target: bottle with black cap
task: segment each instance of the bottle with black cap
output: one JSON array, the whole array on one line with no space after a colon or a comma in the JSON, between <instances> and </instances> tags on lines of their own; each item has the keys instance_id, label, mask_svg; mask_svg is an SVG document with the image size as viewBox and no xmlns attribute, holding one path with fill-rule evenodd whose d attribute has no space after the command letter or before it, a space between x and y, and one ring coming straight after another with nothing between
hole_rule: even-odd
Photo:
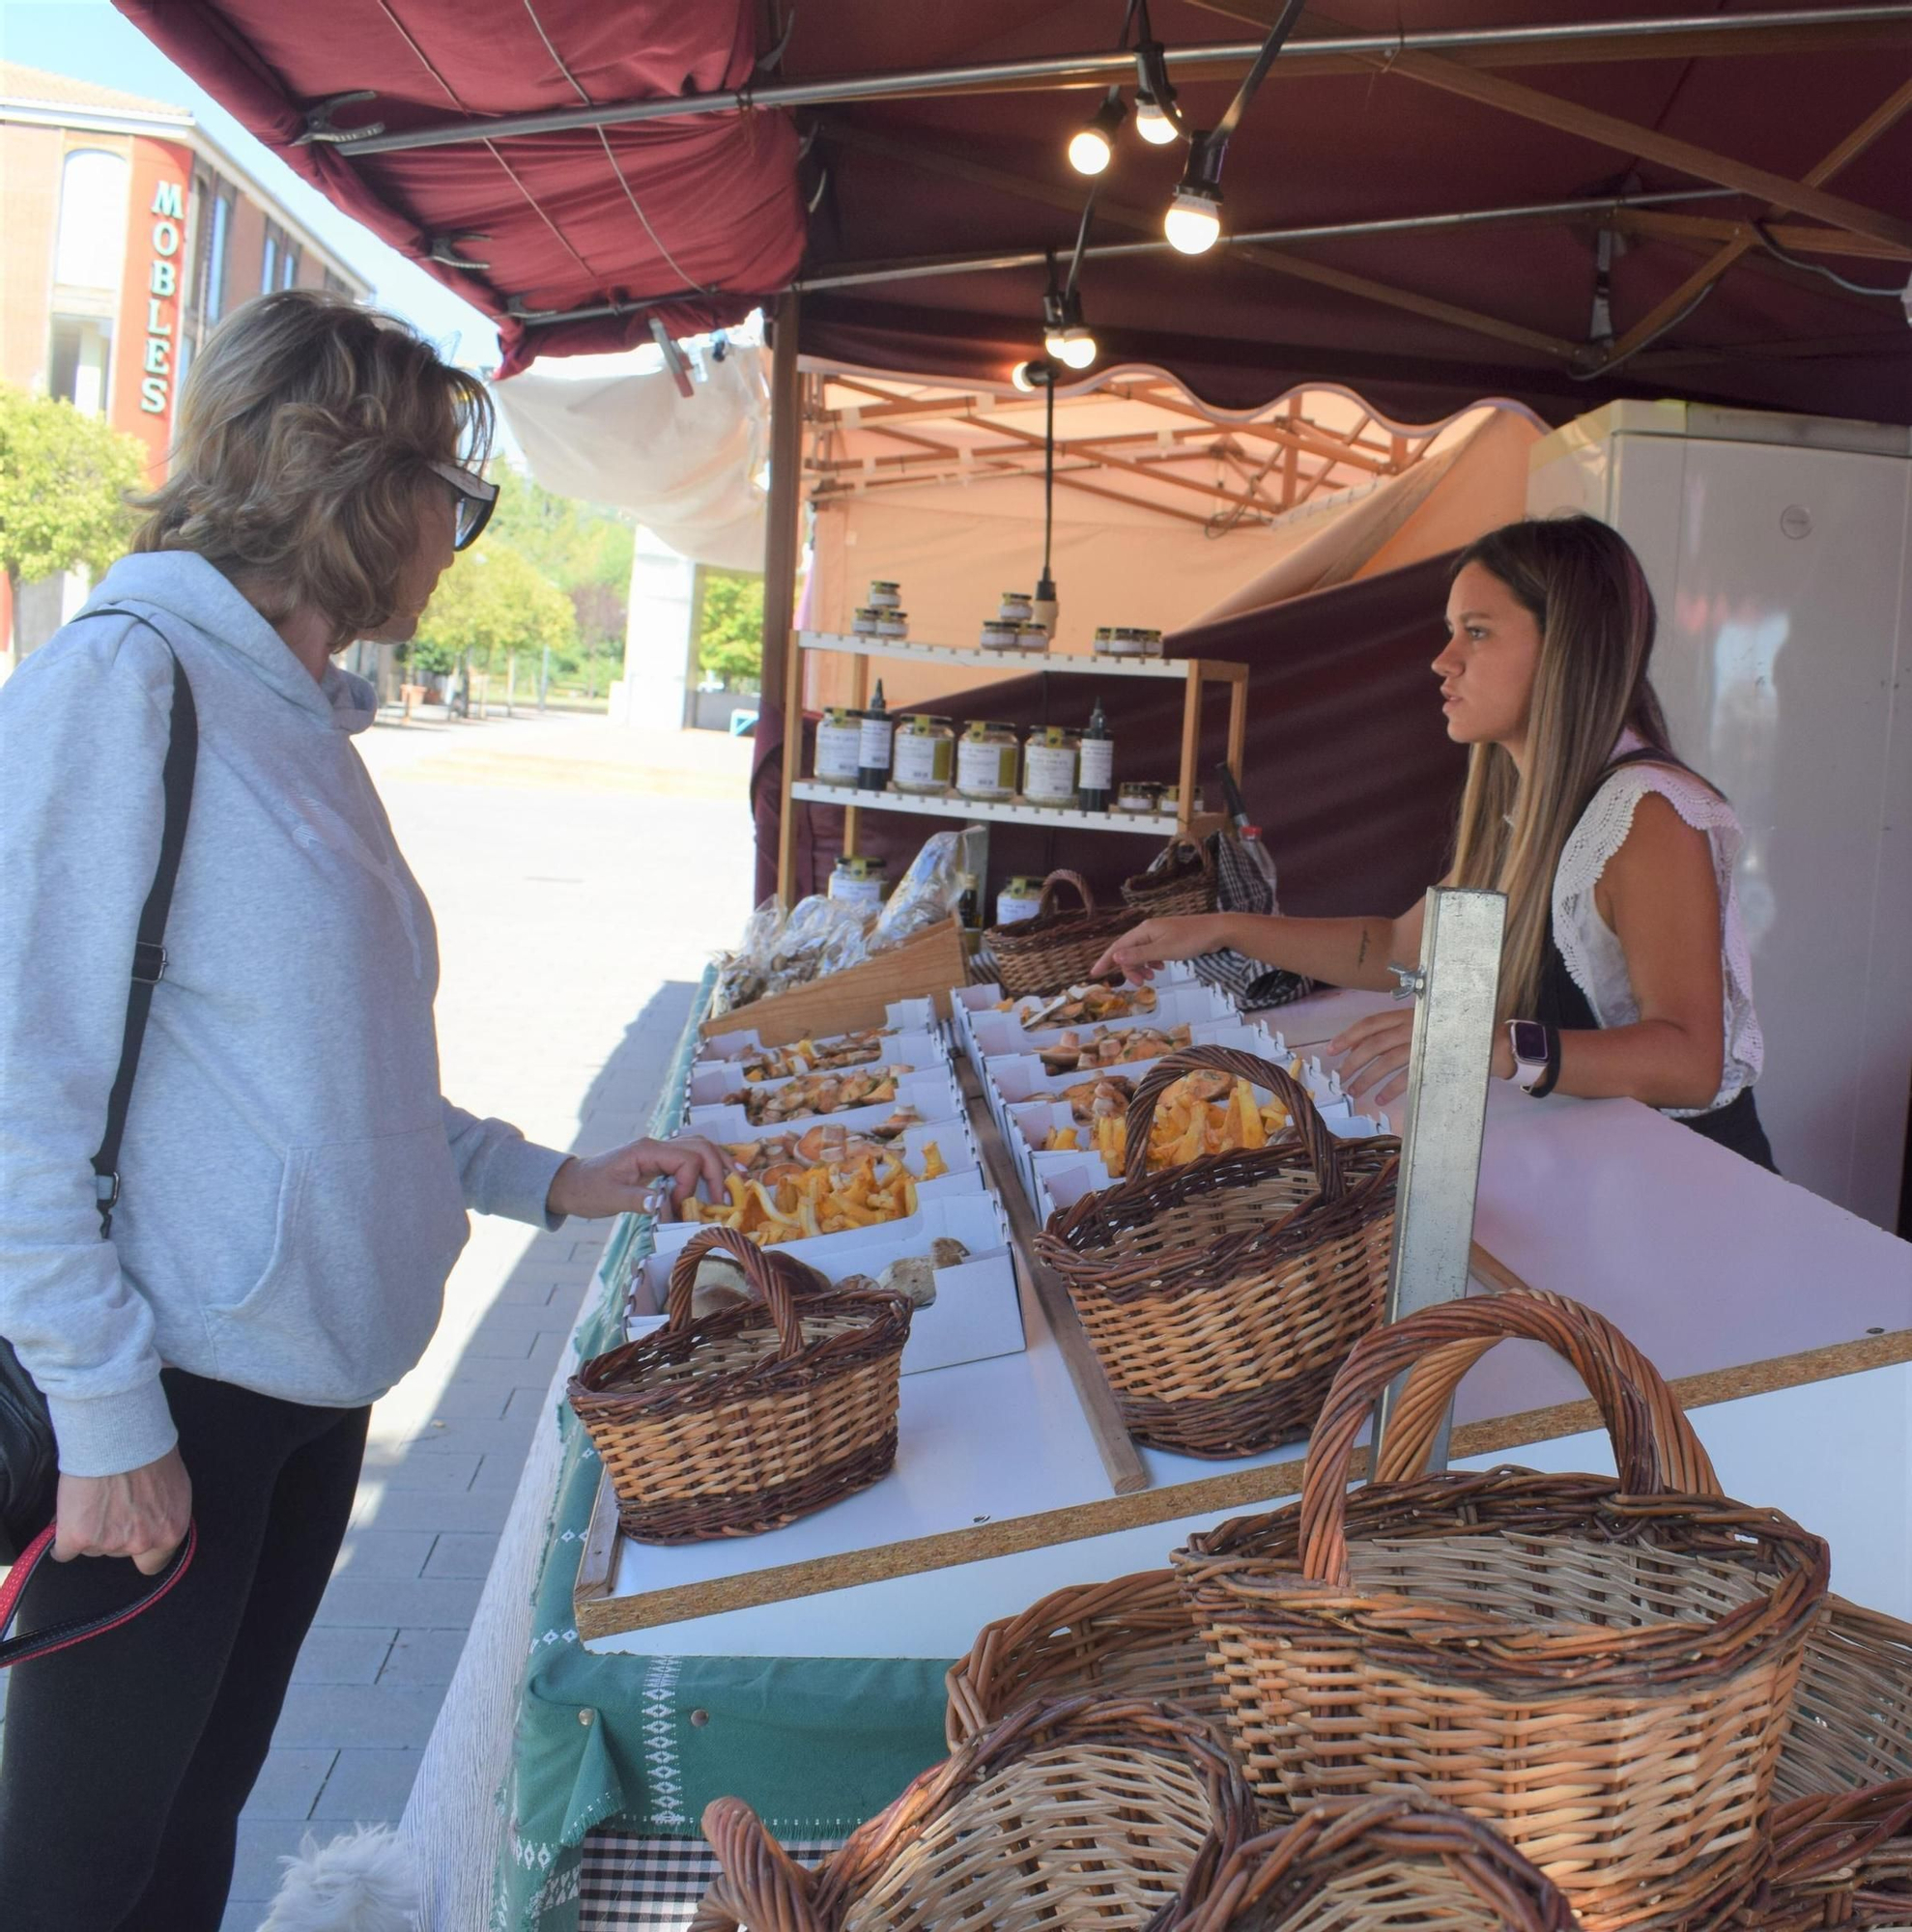
<instances>
[{"instance_id":1,"label":"bottle with black cap","mask_svg":"<svg viewBox=\"0 0 1912 1932\"><path fill-rule=\"evenodd\" d=\"M1091 719L1081 734L1078 772L1078 804L1081 810L1099 812L1110 810L1113 790L1112 778L1114 744L1100 702L1096 700Z\"/></svg>"},{"instance_id":2,"label":"bottle with black cap","mask_svg":"<svg viewBox=\"0 0 1912 1932\"><path fill-rule=\"evenodd\" d=\"M879 791L888 787L892 758L894 724L887 712L882 683L879 678L870 704L862 713L859 747L858 789Z\"/></svg>"}]
</instances>

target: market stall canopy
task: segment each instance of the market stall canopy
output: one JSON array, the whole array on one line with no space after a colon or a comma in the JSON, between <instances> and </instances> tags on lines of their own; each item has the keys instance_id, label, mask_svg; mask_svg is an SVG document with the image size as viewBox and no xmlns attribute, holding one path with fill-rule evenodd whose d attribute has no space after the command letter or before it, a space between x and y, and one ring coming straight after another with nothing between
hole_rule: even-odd
<instances>
[{"instance_id":1,"label":"market stall canopy","mask_svg":"<svg viewBox=\"0 0 1912 1932\"><path fill-rule=\"evenodd\" d=\"M1592 0L1510 26L1496 0L1439 0L1405 25L1394 0L1310 5L1232 138L1221 174L1223 243L1193 261L1164 246L1161 220L1190 151L1119 129L1090 224L1078 293L1104 357L1166 369L1210 402L1254 408L1306 381L1342 381L1391 416L1424 422L1500 394L1559 422L1618 394L1663 395L1818 413L1912 421L1912 346L1899 298L1912 251L1912 5L1833 5L1700 13L1674 0ZM728 323L795 283L806 351L865 369L996 384L1038 341L1050 255L1070 257L1088 189L1064 150L1114 82L1134 99L1137 60L1117 0L977 0L956 9L823 0L766 8L550 0L491 6L417 0L400 16L378 0L291 10L269 0L116 0L126 14L334 201L502 321L510 371L544 354L607 349ZM1157 0L1151 24L1188 125L1213 130L1278 12L1273 0Z\"/></svg>"},{"instance_id":2,"label":"market stall canopy","mask_svg":"<svg viewBox=\"0 0 1912 1932\"><path fill-rule=\"evenodd\" d=\"M555 493L629 510L670 548L693 562L752 571L762 568L766 495L761 480L767 458L767 399L763 353L753 347L734 347L721 359L699 358L699 378L685 397L669 371L633 372L623 356L572 358L497 385L494 395L536 482Z\"/></svg>"}]
</instances>

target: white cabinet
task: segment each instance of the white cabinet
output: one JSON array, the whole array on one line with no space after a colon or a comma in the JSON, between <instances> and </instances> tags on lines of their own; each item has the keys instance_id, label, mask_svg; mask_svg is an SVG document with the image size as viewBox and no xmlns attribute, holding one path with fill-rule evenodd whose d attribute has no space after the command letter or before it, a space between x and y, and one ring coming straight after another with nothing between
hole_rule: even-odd
<instances>
[{"instance_id":1,"label":"white cabinet","mask_svg":"<svg viewBox=\"0 0 1912 1932\"><path fill-rule=\"evenodd\" d=\"M1912 579L1908 574L1908 524L1912 519L1912 440L1903 428L1719 411L1682 404L1615 404L1535 445L1528 503L1534 515L1579 508L1613 524L1641 555L1660 612L1653 674L1680 754L1728 794L1748 833L1738 876L1767 1055L1757 1099L1782 1172L1790 1179L1889 1229L1898 1219L1912 1066Z\"/></svg>"}]
</instances>

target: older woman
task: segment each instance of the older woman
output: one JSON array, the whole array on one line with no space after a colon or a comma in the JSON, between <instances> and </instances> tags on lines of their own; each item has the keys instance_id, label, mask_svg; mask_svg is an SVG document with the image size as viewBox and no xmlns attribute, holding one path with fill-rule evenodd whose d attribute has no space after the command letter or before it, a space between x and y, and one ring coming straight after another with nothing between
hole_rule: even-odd
<instances>
[{"instance_id":1,"label":"older woman","mask_svg":"<svg viewBox=\"0 0 1912 1932\"><path fill-rule=\"evenodd\" d=\"M14 1932L215 1931L226 1904L239 1814L267 1753L285 1688L348 1524L371 1403L414 1367L434 1330L471 1208L544 1226L635 1208L658 1176L677 1199L722 1170L708 1145L639 1143L592 1159L568 1158L442 1098L432 1012L439 967L432 918L350 737L372 721L373 694L331 661L352 639L406 639L454 553L477 536L497 489L478 474L493 422L487 393L399 323L312 290L251 301L207 342L184 390L176 460L133 545L80 613L0 690L0 1331L46 1398L59 1452L56 1557L32 1577L24 1626L100 1616L132 1599L196 1522L198 1554L161 1603L100 1639L22 1664L13 1674L0 1764L0 1922ZM197 767L185 845L120 1158L121 1194L103 1240L93 1171L125 1026L136 924L156 869L177 666L198 717Z\"/></svg>"}]
</instances>

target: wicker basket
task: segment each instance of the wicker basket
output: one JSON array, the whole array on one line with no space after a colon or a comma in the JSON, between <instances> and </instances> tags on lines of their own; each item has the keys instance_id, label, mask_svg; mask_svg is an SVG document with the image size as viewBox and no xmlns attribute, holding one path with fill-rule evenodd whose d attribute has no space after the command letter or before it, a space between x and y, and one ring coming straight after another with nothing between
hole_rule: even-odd
<instances>
[{"instance_id":1,"label":"wicker basket","mask_svg":"<svg viewBox=\"0 0 1912 1932\"><path fill-rule=\"evenodd\" d=\"M1323 1803L1300 1818L1241 1846L1225 1863L1210 1895L1184 1917L1164 1921L1158 1932L1579 1932L1565 1897L1550 1880L1477 1818L1417 1798L1398 1797Z\"/></svg>"},{"instance_id":2,"label":"wicker basket","mask_svg":"<svg viewBox=\"0 0 1912 1932\"><path fill-rule=\"evenodd\" d=\"M1138 1086L1127 1112L1126 1179L1056 1214L1035 1243L1038 1256L1063 1278L1118 1400L1125 1424L1142 1443L1201 1457L1240 1457L1307 1433L1342 1359L1381 1317L1391 1240L1399 1143L1388 1137L1337 1143L1303 1089L1280 1068L1234 1048L1195 1047L1164 1057ZM1201 1068L1226 1072L1271 1091L1290 1112L1291 1127L1265 1148L1206 1156L1150 1177L1146 1172L1149 1130L1158 1096L1184 1073Z\"/></svg>"},{"instance_id":3,"label":"wicker basket","mask_svg":"<svg viewBox=\"0 0 1912 1932\"><path fill-rule=\"evenodd\" d=\"M1124 900L1148 919L1213 912L1217 903L1213 862L1204 839L1177 837L1142 873L1126 880L1121 889Z\"/></svg>"},{"instance_id":4,"label":"wicker basket","mask_svg":"<svg viewBox=\"0 0 1912 1932\"><path fill-rule=\"evenodd\" d=\"M896 1457L899 1365L913 1309L907 1297L886 1292L839 1292L792 1256L768 1253L739 1233L715 1227L690 1238L671 1271L666 1326L585 1363L568 1385L568 1399L591 1436L618 1498L620 1527L638 1541L671 1544L756 1534L783 1525L871 1485L889 1472ZM716 1248L736 1256L759 1299L700 1320L689 1316L699 1260Z\"/></svg>"},{"instance_id":5,"label":"wicker basket","mask_svg":"<svg viewBox=\"0 0 1912 1932\"><path fill-rule=\"evenodd\" d=\"M895 1932L968 1926L985 1932L1047 1925L1123 1932L1148 1925L1163 1908L1184 1912L1208 1892L1217 1868L1255 1829L1252 1799L1245 1782L1204 1726L1172 1707L1082 1697L1028 1706L922 1776L812 1873L794 1864L741 1800L719 1799L703 1812L703 1829L724 1874L699 1906L693 1932Z\"/></svg>"},{"instance_id":6,"label":"wicker basket","mask_svg":"<svg viewBox=\"0 0 1912 1932\"><path fill-rule=\"evenodd\" d=\"M1761 1860L1760 1834L1806 1644L1823 1605L1829 1565L1825 1545L1778 1513L1664 1488L1651 1410L1591 1325L1554 1298L1510 1293L1426 1309L1368 1337L1336 1378L1311 1443L1299 1511L1237 1520L1195 1538L1173 1558L1228 1695L1229 1722L1252 1782L1302 1809L1322 1799L1414 1790L1486 1819L1562 1887L1588 1931L1686 1919L1739 1894ZM1347 1491L1350 1454L1379 1392L1418 1359L1450 1344L1513 1336L1546 1343L1574 1364L1606 1416L1621 1479L1494 1469Z\"/></svg>"},{"instance_id":7,"label":"wicker basket","mask_svg":"<svg viewBox=\"0 0 1912 1932\"><path fill-rule=\"evenodd\" d=\"M1042 888L1036 918L988 927L982 941L996 964L999 982L1010 996L1053 995L1088 980L1096 964L1113 941L1141 923L1147 915L1131 907L1098 911L1091 887L1078 873L1062 869L1049 874ZM1060 886L1071 886L1083 902L1079 911L1057 911L1054 901Z\"/></svg>"},{"instance_id":8,"label":"wicker basket","mask_svg":"<svg viewBox=\"0 0 1912 1932\"><path fill-rule=\"evenodd\" d=\"M1912 1780L1898 1780L1842 1794L1830 1794L1787 1804L1773 1813L1770 1829L1772 1862L1770 1877L1729 1917L1728 1925L1752 1932L1812 1932L1818 1927L1912 1926Z\"/></svg>"}]
</instances>

